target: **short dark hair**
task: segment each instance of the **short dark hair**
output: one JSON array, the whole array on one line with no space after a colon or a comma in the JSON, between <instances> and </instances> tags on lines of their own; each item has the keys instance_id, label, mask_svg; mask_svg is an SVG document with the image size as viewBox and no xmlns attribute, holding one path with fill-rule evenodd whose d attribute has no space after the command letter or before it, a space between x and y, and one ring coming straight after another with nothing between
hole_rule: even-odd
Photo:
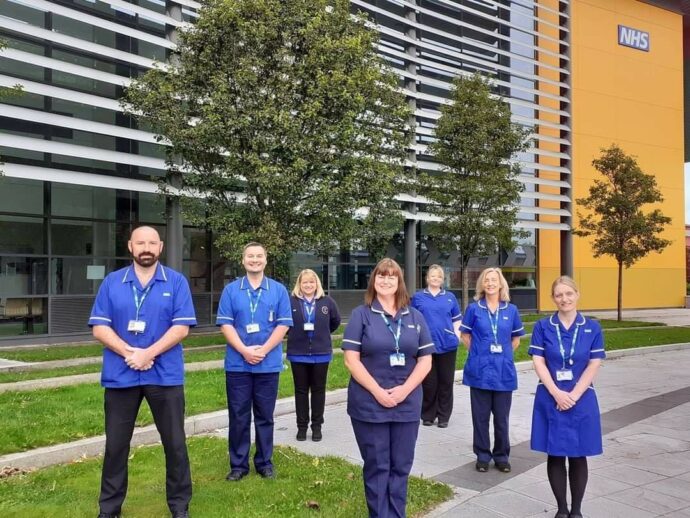
<instances>
[{"instance_id":1,"label":"short dark hair","mask_svg":"<svg viewBox=\"0 0 690 518\"><path fill-rule=\"evenodd\" d=\"M245 254L247 249L251 247L261 247L264 251L264 252L267 256L267 252L265 246L260 243L255 241L251 241L244 246L242 252L242 256L243 258Z\"/></svg>"}]
</instances>

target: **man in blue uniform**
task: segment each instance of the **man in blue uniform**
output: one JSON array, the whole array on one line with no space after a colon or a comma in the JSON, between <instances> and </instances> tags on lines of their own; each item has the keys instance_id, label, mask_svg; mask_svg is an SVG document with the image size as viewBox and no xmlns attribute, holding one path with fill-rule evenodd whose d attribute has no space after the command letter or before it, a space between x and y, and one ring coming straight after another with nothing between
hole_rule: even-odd
<instances>
[{"instance_id":1,"label":"man in blue uniform","mask_svg":"<svg viewBox=\"0 0 690 518\"><path fill-rule=\"evenodd\" d=\"M253 408L256 440L254 464L257 473L264 478L274 478L275 474L272 462L274 421L273 417L278 391L279 375L283 368L282 355L282 341L289 328L293 325L290 301L287 289L280 283L263 275L267 260L265 248L260 243L252 242L244 246L242 263L247 274L226 286L221 297L216 320L227 341L225 364L229 422L229 443L230 471L226 478L230 481L239 481L249 473L250 428Z\"/></svg>"},{"instance_id":2,"label":"man in blue uniform","mask_svg":"<svg viewBox=\"0 0 690 518\"><path fill-rule=\"evenodd\" d=\"M196 322L189 285L183 275L160 264L158 260L163 248L158 232L150 227L142 226L132 232L128 245L133 261L132 265L109 274L100 287L89 321L94 337L105 346L101 382L105 389L105 421L106 445L102 471L99 518L119 517L127 489L128 476L127 465L131 438L142 399L147 400L164 447L166 462L166 493L168 506L174 518L187 517L192 488L184 425L184 365L181 341Z\"/></svg>"}]
</instances>

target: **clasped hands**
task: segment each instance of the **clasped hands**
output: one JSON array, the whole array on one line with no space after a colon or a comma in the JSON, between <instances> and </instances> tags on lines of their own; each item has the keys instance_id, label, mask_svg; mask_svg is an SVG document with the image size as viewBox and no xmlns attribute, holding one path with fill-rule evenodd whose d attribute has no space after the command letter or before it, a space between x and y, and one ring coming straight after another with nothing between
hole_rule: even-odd
<instances>
[{"instance_id":1,"label":"clasped hands","mask_svg":"<svg viewBox=\"0 0 690 518\"><path fill-rule=\"evenodd\" d=\"M575 406L580 396L576 396L573 392L568 392L558 389L557 391L553 396L556 402L556 406L559 411L563 411L568 410Z\"/></svg>"},{"instance_id":2,"label":"clasped hands","mask_svg":"<svg viewBox=\"0 0 690 518\"><path fill-rule=\"evenodd\" d=\"M154 363L154 359L150 358L150 354L146 349L136 348L126 345L126 351L131 354L125 357L125 361L128 366L134 370L141 371L145 371L151 369Z\"/></svg>"},{"instance_id":3,"label":"clasped hands","mask_svg":"<svg viewBox=\"0 0 690 518\"><path fill-rule=\"evenodd\" d=\"M373 394L379 404L386 408L392 408L403 402L410 393L401 385L386 389L380 388Z\"/></svg>"},{"instance_id":4,"label":"clasped hands","mask_svg":"<svg viewBox=\"0 0 690 518\"><path fill-rule=\"evenodd\" d=\"M245 361L251 365L255 365L261 362L267 356L263 349L263 346L245 346L241 353Z\"/></svg>"}]
</instances>

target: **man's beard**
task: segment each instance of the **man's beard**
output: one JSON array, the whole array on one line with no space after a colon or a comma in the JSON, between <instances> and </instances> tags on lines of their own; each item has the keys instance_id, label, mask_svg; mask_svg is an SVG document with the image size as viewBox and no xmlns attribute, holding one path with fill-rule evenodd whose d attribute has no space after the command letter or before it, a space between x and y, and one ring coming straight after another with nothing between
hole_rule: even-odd
<instances>
[{"instance_id":1,"label":"man's beard","mask_svg":"<svg viewBox=\"0 0 690 518\"><path fill-rule=\"evenodd\" d=\"M133 256L133 260L139 265L143 267L149 267L156 263L159 257L160 256L150 253L142 253L137 256Z\"/></svg>"}]
</instances>

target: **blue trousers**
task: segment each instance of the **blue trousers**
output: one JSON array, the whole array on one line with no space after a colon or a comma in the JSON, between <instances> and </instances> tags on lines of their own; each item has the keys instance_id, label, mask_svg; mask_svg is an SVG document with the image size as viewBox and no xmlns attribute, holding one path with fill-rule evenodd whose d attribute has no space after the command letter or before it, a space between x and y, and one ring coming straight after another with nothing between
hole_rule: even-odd
<instances>
[{"instance_id":1,"label":"blue trousers","mask_svg":"<svg viewBox=\"0 0 690 518\"><path fill-rule=\"evenodd\" d=\"M365 494L370 518L404 518L406 514L406 503L408 479L412 466L420 421L375 423L361 421L351 418L352 426L363 461L363 473Z\"/></svg>"},{"instance_id":2,"label":"blue trousers","mask_svg":"<svg viewBox=\"0 0 690 518\"><path fill-rule=\"evenodd\" d=\"M272 462L274 421L273 417L278 391L279 373L226 372L226 391L228 404L229 422L229 445L230 469L249 473L249 454L251 439L251 428L252 410L254 418L256 449L254 459L254 464L256 471L268 467L273 467Z\"/></svg>"},{"instance_id":3,"label":"blue trousers","mask_svg":"<svg viewBox=\"0 0 690 518\"><path fill-rule=\"evenodd\" d=\"M470 391L473 428L473 449L478 461L489 463L493 457L494 462L508 462L510 451L509 428L509 416L512 400L512 391L497 391L480 389L471 387ZM491 414L493 414L494 436L494 446L492 452L489 431L489 422Z\"/></svg>"}]
</instances>

